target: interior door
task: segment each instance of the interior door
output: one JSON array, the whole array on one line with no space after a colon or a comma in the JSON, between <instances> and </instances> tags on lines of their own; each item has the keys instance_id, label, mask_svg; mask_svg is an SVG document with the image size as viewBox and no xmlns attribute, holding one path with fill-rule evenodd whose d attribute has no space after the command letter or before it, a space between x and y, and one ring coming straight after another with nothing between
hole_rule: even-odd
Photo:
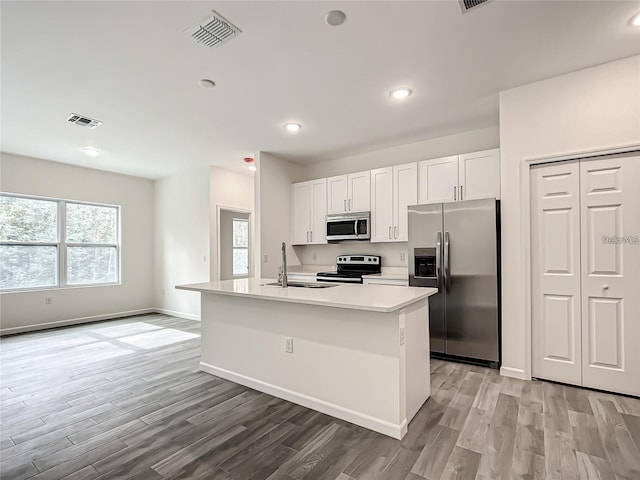
<instances>
[{"instance_id":1,"label":"interior door","mask_svg":"<svg viewBox=\"0 0 640 480\"><path fill-rule=\"evenodd\" d=\"M531 195L532 313L532 376L568 383L580 384L582 366L580 272L580 172L578 160L556 164L548 164L531 167L530 178Z\"/></svg>"},{"instance_id":2,"label":"interior door","mask_svg":"<svg viewBox=\"0 0 640 480\"><path fill-rule=\"evenodd\" d=\"M583 385L596 388L638 395L640 391L640 205L638 197L640 193L640 154L602 157L580 162L582 212L582 307Z\"/></svg>"}]
</instances>

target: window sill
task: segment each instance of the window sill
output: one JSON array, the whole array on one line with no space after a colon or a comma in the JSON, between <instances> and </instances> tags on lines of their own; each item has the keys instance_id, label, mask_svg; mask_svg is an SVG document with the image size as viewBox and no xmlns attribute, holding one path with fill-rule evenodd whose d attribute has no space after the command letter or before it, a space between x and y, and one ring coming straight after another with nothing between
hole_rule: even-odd
<instances>
[{"instance_id":1,"label":"window sill","mask_svg":"<svg viewBox=\"0 0 640 480\"><path fill-rule=\"evenodd\" d=\"M91 288L102 287L109 287L120 286L123 284L120 282L114 282L112 283L89 284L81 285L51 286L17 289L10 289L0 290L0 295L21 293L25 293L44 292L51 291L70 290Z\"/></svg>"}]
</instances>

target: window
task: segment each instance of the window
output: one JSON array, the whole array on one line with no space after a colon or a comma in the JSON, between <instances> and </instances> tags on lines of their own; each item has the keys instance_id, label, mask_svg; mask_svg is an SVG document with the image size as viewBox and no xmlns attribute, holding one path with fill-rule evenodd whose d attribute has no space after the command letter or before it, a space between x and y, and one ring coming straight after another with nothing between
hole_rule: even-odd
<instances>
[{"instance_id":1,"label":"window","mask_svg":"<svg viewBox=\"0 0 640 480\"><path fill-rule=\"evenodd\" d=\"M233 276L248 276L249 272L249 256L248 252L249 244L249 223L247 219L234 218L232 223L233 235Z\"/></svg>"},{"instance_id":2,"label":"window","mask_svg":"<svg viewBox=\"0 0 640 480\"><path fill-rule=\"evenodd\" d=\"M0 194L0 289L8 290L119 283L119 207L84 203Z\"/></svg>"}]
</instances>

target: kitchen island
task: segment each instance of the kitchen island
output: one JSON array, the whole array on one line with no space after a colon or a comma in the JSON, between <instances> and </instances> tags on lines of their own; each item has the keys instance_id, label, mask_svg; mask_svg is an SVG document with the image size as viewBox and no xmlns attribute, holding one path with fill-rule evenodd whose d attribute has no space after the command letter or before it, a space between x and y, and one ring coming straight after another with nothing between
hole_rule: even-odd
<instances>
[{"instance_id":1,"label":"kitchen island","mask_svg":"<svg viewBox=\"0 0 640 480\"><path fill-rule=\"evenodd\" d=\"M405 435L408 423L430 395L429 341L428 326L428 296L436 293L436 289L426 288L334 284L329 288L305 288L270 285L275 280L253 278L178 286L179 289L201 292L202 349L200 367L203 371L399 439Z\"/></svg>"}]
</instances>

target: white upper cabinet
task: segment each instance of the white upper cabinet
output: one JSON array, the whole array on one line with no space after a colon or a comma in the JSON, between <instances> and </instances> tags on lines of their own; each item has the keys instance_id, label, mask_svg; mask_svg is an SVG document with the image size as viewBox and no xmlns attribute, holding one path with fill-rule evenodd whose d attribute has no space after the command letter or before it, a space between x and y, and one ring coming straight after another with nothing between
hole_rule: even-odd
<instances>
[{"instance_id":1,"label":"white upper cabinet","mask_svg":"<svg viewBox=\"0 0 640 480\"><path fill-rule=\"evenodd\" d=\"M408 240L407 228L408 224L408 216L407 207L417 203L417 163L402 165L371 170L371 242L403 242Z\"/></svg>"},{"instance_id":2,"label":"white upper cabinet","mask_svg":"<svg viewBox=\"0 0 640 480\"><path fill-rule=\"evenodd\" d=\"M426 160L418 163L418 203L421 204L451 202L457 200L458 178L458 155Z\"/></svg>"},{"instance_id":3,"label":"white upper cabinet","mask_svg":"<svg viewBox=\"0 0 640 480\"><path fill-rule=\"evenodd\" d=\"M331 177L327 178L328 214L337 214L347 212L358 212L369 211L371 208L370 171L366 171L350 174Z\"/></svg>"},{"instance_id":4,"label":"white upper cabinet","mask_svg":"<svg viewBox=\"0 0 640 480\"><path fill-rule=\"evenodd\" d=\"M418 204L450 202L456 201L489 198L500 199L500 149L493 149L484 151L427 160L418 163Z\"/></svg>"},{"instance_id":5,"label":"white upper cabinet","mask_svg":"<svg viewBox=\"0 0 640 480\"><path fill-rule=\"evenodd\" d=\"M493 149L484 151L465 154L459 156L459 200L470 200L496 197L496 199L500 199L500 153L499 149Z\"/></svg>"},{"instance_id":6,"label":"white upper cabinet","mask_svg":"<svg viewBox=\"0 0 640 480\"><path fill-rule=\"evenodd\" d=\"M325 219L327 211L327 179L320 179L292 184L292 245L319 244L327 244L325 230Z\"/></svg>"}]
</instances>

